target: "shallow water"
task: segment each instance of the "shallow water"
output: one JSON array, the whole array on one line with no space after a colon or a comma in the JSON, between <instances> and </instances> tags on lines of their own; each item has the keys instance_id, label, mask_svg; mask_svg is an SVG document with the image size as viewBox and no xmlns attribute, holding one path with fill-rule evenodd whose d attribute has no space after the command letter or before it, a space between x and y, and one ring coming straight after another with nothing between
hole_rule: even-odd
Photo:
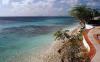
<instances>
[{"instance_id":1,"label":"shallow water","mask_svg":"<svg viewBox=\"0 0 100 62\"><path fill-rule=\"evenodd\" d=\"M53 33L58 30L62 28L68 27L67 28L71 26L75 26L77 23L74 18L67 17L65 18L59 17L61 18L36 18L26 19L28 20L21 19L21 20L17 18L18 19L15 19L11 20L11 18L7 20L0 20L1 24L0 22L0 62L9 62L9 59L12 60L11 58L17 55L17 56L20 55L30 53L35 53L33 54L37 53L37 52L42 50L42 48L46 47L51 45L54 40ZM20 60L19 58L18 60Z\"/></svg>"}]
</instances>

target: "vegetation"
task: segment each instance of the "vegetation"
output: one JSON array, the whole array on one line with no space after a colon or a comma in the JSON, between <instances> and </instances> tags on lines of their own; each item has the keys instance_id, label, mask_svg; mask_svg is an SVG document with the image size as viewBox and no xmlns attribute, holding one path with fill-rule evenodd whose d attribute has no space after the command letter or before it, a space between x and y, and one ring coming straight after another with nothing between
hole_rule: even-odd
<instances>
[{"instance_id":1,"label":"vegetation","mask_svg":"<svg viewBox=\"0 0 100 62\"><path fill-rule=\"evenodd\" d=\"M56 38L54 39L62 39L65 40L63 39L68 38L71 37L67 34L65 33L69 31L69 30L64 31L64 32L60 30L56 32L55 31L54 35Z\"/></svg>"},{"instance_id":2,"label":"vegetation","mask_svg":"<svg viewBox=\"0 0 100 62\"><path fill-rule=\"evenodd\" d=\"M68 62L91 62L91 60L88 54L88 52L84 45L83 46L83 41L82 43L83 39L82 32L84 29L85 28L85 23L89 23L89 22L94 20L94 17L99 16L100 16L100 12L97 11L97 10L90 8L86 6L77 6L73 8L70 13L72 13L70 14L80 20L80 24L84 26L81 27L84 27L84 28L79 31L80 32L76 34L78 35L70 35L65 31L60 31L62 30L57 31L54 35L56 37L56 41L57 40L61 39L67 41L65 40L67 37L68 41L67 39L68 44L67 51L68 55L67 59L68 57ZM96 21L98 21L99 23L100 19ZM63 59L62 62L64 62ZM60 51L62 50L61 48Z\"/></svg>"},{"instance_id":3,"label":"vegetation","mask_svg":"<svg viewBox=\"0 0 100 62\"><path fill-rule=\"evenodd\" d=\"M100 12L95 9L90 8L86 6L83 5L79 6L81 5L75 7L74 6L70 12L71 16L73 16L80 20L80 22L84 24L85 27L85 23L92 22L94 19L94 17L100 16Z\"/></svg>"},{"instance_id":4,"label":"vegetation","mask_svg":"<svg viewBox=\"0 0 100 62\"><path fill-rule=\"evenodd\" d=\"M67 37L68 41L65 42L68 42L68 46L67 49L68 57L67 57L69 62L90 62L90 60L89 56L87 52L87 48L86 50L85 47L81 47L83 46L82 41L83 39L81 30L78 34L77 32L77 35L70 35L65 31L58 31L53 35L56 36L56 40L63 39L61 40L65 40ZM63 50L62 48L61 50ZM63 59L62 61L64 61ZM84 48L84 49L83 50L83 48ZM86 51L83 51L84 50Z\"/></svg>"},{"instance_id":5,"label":"vegetation","mask_svg":"<svg viewBox=\"0 0 100 62\"><path fill-rule=\"evenodd\" d=\"M81 46L82 41L82 37L79 33L78 35L74 36L69 40L70 44L70 46L68 50L68 54L69 52L68 57L68 61L71 62L90 62L90 59L86 49L84 49L85 51L84 53L81 47L82 45ZM80 38L80 39L79 40L79 38ZM86 53L86 54L85 55L85 53Z\"/></svg>"},{"instance_id":6,"label":"vegetation","mask_svg":"<svg viewBox=\"0 0 100 62\"><path fill-rule=\"evenodd\" d=\"M87 20L92 20L93 18L93 13L92 9L85 6L75 6L77 7L73 7L73 9L71 11L71 16L73 16L79 19L80 20L89 21Z\"/></svg>"},{"instance_id":7,"label":"vegetation","mask_svg":"<svg viewBox=\"0 0 100 62\"><path fill-rule=\"evenodd\" d=\"M91 9L93 10L93 16L95 17L100 16L100 12L95 9Z\"/></svg>"}]
</instances>

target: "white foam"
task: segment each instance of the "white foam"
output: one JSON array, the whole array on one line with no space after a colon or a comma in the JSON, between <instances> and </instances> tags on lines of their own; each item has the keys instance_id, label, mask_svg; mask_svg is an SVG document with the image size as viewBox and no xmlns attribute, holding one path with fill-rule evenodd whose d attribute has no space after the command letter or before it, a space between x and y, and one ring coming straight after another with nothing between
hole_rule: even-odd
<instances>
[{"instance_id":1,"label":"white foam","mask_svg":"<svg viewBox=\"0 0 100 62\"><path fill-rule=\"evenodd\" d=\"M71 31L77 28L78 26L79 28L79 23L75 23L69 26L64 28L63 30L70 30Z\"/></svg>"}]
</instances>

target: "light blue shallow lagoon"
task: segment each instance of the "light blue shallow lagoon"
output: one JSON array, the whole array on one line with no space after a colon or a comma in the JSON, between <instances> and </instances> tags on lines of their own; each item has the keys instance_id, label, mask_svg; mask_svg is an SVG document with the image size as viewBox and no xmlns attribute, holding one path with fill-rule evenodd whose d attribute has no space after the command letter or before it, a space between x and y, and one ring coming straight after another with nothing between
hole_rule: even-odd
<instances>
[{"instance_id":1,"label":"light blue shallow lagoon","mask_svg":"<svg viewBox=\"0 0 100 62\"><path fill-rule=\"evenodd\" d=\"M39 51L40 51L45 47L50 46L54 40L53 34L54 32L63 28L69 28L71 26L75 26L77 23L78 25L78 23L75 18L69 17L8 17L4 18L0 18L0 62L10 62L9 59L12 60L12 56L13 57L24 54L33 53L35 54L36 53ZM15 61L18 62L20 61ZM23 60L22 62L24 62Z\"/></svg>"}]
</instances>

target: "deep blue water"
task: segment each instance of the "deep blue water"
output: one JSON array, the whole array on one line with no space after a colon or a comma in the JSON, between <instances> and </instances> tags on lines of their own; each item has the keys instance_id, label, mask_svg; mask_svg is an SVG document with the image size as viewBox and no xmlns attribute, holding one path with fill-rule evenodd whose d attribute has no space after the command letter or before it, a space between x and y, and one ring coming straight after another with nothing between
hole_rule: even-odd
<instances>
[{"instance_id":1,"label":"deep blue water","mask_svg":"<svg viewBox=\"0 0 100 62\"><path fill-rule=\"evenodd\" d=\"M29 17L31 18L27 17L29 18L25 17L26 18L22 17L23 18L19 17L21 18L15 17L16 18L12 17L8 18L10 17L6 18L0 18L1 19L0 22L0 62L9 62L9 58L10 59L14 56L19 55L25 53L31 52L36 53L34 52L38 51L44 47L51 44L53 41L54 40L53 33L58 30L62 28L73 26L77 24L77 22L75 18L67 17Z\"/></svg>"}]
</instances>

